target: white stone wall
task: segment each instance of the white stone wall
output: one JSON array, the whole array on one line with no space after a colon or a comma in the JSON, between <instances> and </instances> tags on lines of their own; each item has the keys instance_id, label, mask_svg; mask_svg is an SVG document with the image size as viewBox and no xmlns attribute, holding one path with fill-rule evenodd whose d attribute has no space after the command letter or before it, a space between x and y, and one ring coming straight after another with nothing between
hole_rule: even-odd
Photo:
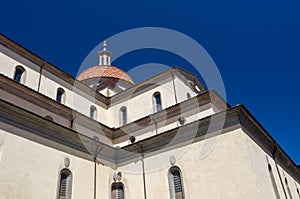
<instances>
[{"instance_id":1,"label":"white stone wall","mask_svg":"<svg viewBox=\"0 0 300 199\"><path fill-rule=\"evenodd\" d=\"M170 155L177 156L177 160L175 165L181 169L184 188L186 198L194 199L203 198L258 198L256 194L256 187L252 180L252 176L249 165L249 158L243 154L245 150L243 135L237 131L232 131L234 132L224 134L217 138L211 138L207 140L195 143L187 147L184 147L163 153L157 156L146 159L145 164L149 170L158 163L166 165L162 169L147 173L147 179L149 198L170 198L167 174L171 166L169 162ZM208 141L216 141L216 143L208 155L201 157L201 150L206 150L202 148Z\"/></svg>"},{"instance_id":2,"label":"white stone wall","mask_svg":"<svg viewBox=\"0 0 300 199\"><path fill-rule=\"evenodd\" d=\"M280 196L284 198L283 192L273 160L250 138L240 129L179 148L159 153L157 155L145 158L145 172L147 198L169 198L168 170L172 167L169 161L171 156L176 156L176 165L181 169L185 197L190 199L207 198L219 199L228 198L247 198L252 199L275 198L267 166L267 157L273 169ZM68 157L71 163L69 167L73 175L72 194L72 199L93 198L94 192L94 162L83 159L31 141L1 130L0 135L0 198L32 198L56 198L60 171L64 168L64 158ZM125 165L114 170L97 162L97 186L96 194L98 199L110 198L111 192L111 185L114 181L112 175L116 172L123 172L121 181L124 185L125 198L139 199L144 197L143 177L141 160ZM285 176L288 180L293 199L298 197L296 188L300 185L284 169L279 166L280 176ZM204 148L208 142L215 143L211 149ZM208 154L203 155L203 151L209 151Z\"/></svg>"},{"instance_id":3,"label":"white stone wall","mask_svg":"<svg viewBox=\"0 0 300 199\"><path fill-rule=\"evenodd\" d=\"M60 172L64 167L64 158L68 157L70 160L70 164L69 168L72 173L73 178L72 189L72 199L93 198L93 162L88 161L66 153L45 146L0 130L0 178L0 198L3 199L13 198L24 199L57 198L58 184Z\"/></svg>"},{"instance_id":4,"label":"white stone wall","mask_svg":"<svg viewBox=\"0 0 300 199\"><path fill-rule=\"evenodd\" d=\"M39 74L37 71L39 71L39 66L38 66L24 58L17 54L0 45L0 73L3 74L8 77L13 79L15 72L15 70L18 65L23 67L26 71L26 79L24 84L28 87L34 90L37 90L38 86Z\"/></svg>"},{"instance_id":5,"label":"white stone wall","mask_svg":"<svg viewBox=\"0 0 300 199\"><path fill-rule=\"evenodd\" d=\"M108 110L108 116L111 120L109 126L120 127L120 108L124 106L127 108L127 119L128 123L132 122L139 119L149 115L155 113L153 94L157 92L161 93L162 108L165 109L176 104L187 100L187 92L193 97L197 95L186 83L176 76L174 76L174 83L172 78L167 82L155 82L156 87L150 90L138 95L129 95L124 98L121 102L114 100L114 96L112 99L112 106ZM134 93L134 89L132 92Z\"/></svg>"},{"instance_id":6,"label":"white stone wall","mask_svg":"<svg viewBox=\"0 0 300 199\"><path fill-rule=\"evenodd\" d=\"M82 95L78 95L77 93L74 93L74 86L62 80L62 79L43 69L41 77L40 87L39 92L38 87L40 76L40 67L1 45L0 46L0 73L10 78L13 78L15 71L16 66L20 65L25 69L26 73L26 79L24 85L54 100L56 100L57 89L62 88L65 92L65 101L63 104L89 117L90 115L90 106L93 105L97 108L98 116L96 120L107 124L107 113L106 109L98 105L100 103L93 100L88 99L87 95L81 92Z\"/></svg>"},{"instance_id":7,"label":"white stone wall","mask_svg":"<svg viewBox=\"0 0 300 199\"><path fill-rule=\"evenodd\" d=\"M115 102L112 99L112 105L108 110L98 105L102 102L96 102L95 99L92 99L82 92L79 96L74 90L74 86L49 72L45 69L42 69L42 73L40 76L40 67L3 46L0 45L0 72L8 77L13 78L16 66L21 65L26 70L26 80L24 84L29 87L54 100L56 100L57 89L61 88L65 91L63 104L87 116L90 116L90 106L92 105L97 108L97 121L101 122L110 127L120 127L120 109L123 105L127 107L127 119L128 123L139 119L155 112L154 105L153 95L156 91L161 93L162 105L163 109L164 109L176 104L175 97L175 92L177 97L177 103L181 102L187 99L187 93L190 93L192 97L196 95L189 86L180 79L175 76L174 83L172 79L165 83L156 82L157 87L140 95L134 96L129 95L121 102ZM40 82L40 87L38 91L39 80ZM174 85L176 90L174 93Z\"/></svg>"},{"instance_id":8,"label":"white stone wall","mask_svg":"<svg viewBox=\"0 0 300 199\"><path fill-rule=\"evenodd\" d=\"M186 83L179 78L175 76L174 77L174 84L175 86L177 99L179 103L188 99L187 97L187 93L189 93L191 97L193 97L197 95Z\"/></svg>"},{"instance_id":9,"label":"white stone wall","mask_svg":"<svg viewBox=\"0 0 300 199\"><path fill-rule=\"evenodd\" d=\"M142 129L143 133L138 133L141 135L136 136L136 142L140 141L147 138L157 135L178 127L182 126L179 122L179 121L175 119L175 121L169 124L167 120L158 122L157 125L157 129L147 131L147 126L146 126ZM189 115L186 114L188 113L182 113L182 115L179 115L178 118L179 120L179 117L183 117L185 119L185 123L182 125L186 125L192 122L196 121L213 114L216 113L213 108L209 107L210 104L207 104L209 105L199 112ZM116 146L123 147L132 143L127 140L126 141L114 144L113 146L116 147Z\"/></svg>"},{"instance_id":10,"label":"white stone wall","mask_svg":"<svg viewBox=\"0 0 300 199\"><path fill-rule=\"evenodd\" d=\"M247 136L240 128L231 132L220 135L218 138L212 138L192 144L187 147L183 147L165 152L162 152L157 155L145 159L147 194L147 198L170 198L167 173L171 166L169 159L172 155L177 157L175 165L181 169L183 182L183 186L186 198L192 199L207 198L217 199L230 198L247 198L252 199L275 198L273 189L268 171L268 167L266 159L266 153ZM137 170L139 162L119 168L128 179L136 175L133 171ZM281 168L279 169L288 179L293 198L298 198L296 189L299 188L299 184ZM284 198L283 192L281 186L278 176L275 172L274 162L269 158L274 171L277 185L280 192L280 197ZM216 143L207 155L201 157L202 152L208 149L203 148L206 142L211 142ZM128 194L128 198L136 198L132 192ZM138 190L135 186L133 189ZM132 189L130 186L128 189Z\"/></svg>"},{"instance_id":11,"label":"white stone wall","mask_svg":"<svg viewBox=\"0 0 300 199\"><path fill-rule=\"evenodd\" d=\"M276 184L281 198L285 198L284 191L282 187L279 175L277 171L276 164L277 166L288 198L290 198L287 189L285 182L285 177L287 178L288 182L291 192L293 198L299 198L297 191L297 187L300 188L300 184L296 182L294 178L287 173L281 166L272 159L272 157L265 153L262 148L257 145L251 138L247 136L246 139L247 153L250 158L251 162L251 169L254 175L255 180L257 185L257 189L259 193L260 198L275 198L274 190L273 190L271 182L269 175L268 166L268 162L272 168L272 172L275 178Z\"/></svg>"}]
</instances>

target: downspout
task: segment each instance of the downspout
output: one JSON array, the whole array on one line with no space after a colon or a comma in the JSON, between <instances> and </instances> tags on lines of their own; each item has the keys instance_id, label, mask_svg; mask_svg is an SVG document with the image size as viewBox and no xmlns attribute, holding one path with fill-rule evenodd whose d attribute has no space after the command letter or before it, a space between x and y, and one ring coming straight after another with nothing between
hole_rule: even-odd
<instances>
[{"instance_id":1,"label":"downspout","mask_svg":"<svg viewBox=\"0 0 300 199\"><path fill-rule=\"evenodd\" d=\"M99 148L100 144L100 142L97 146L97 147L94 154L94 199L96 199L97 195L97 190L96 192L97 188L97 157L101 151L102 149L102 147ZM98 142L99 142L99 138L95 136L95 140Z\"/></svg>"},{"instance_id":2,"label":"downspout","mask_svg":"<svg viewBox=\"0 0 300 199\"><path fill-rule=\"evenodd\" d=\"M96 163L97 158L96 157L98 156L94 156L94 199L96 199L97 195L97 161Z\"/></svg>"},{"instance_id":3,"label":"downspout","mask_svg":"<svg viewBox=\"0 0 300 199\"><path fill-rule=\"evenodd\" d=\"M173 73L170 69L170 74L171 72L173 86L175 99L175 100L176 105L178 100L177 99L176 86L175 88L174 75Z\"/></svg>"},{"instance_id":4,"label":"downspout","mask_svg":"<svg viewBox=\"0 0 300 199\"><path fill-rule=\"evenodd\" d=\"M145 174L144 159L144 153L142 144L140 144L141 151L142 163L143 178L144 193L144 198L147 199L146 190L146 183Z\"/></svg>"},{"instance_id":5,"label":"downspout","mask_svg":"<svg viewBox=\"0 0 300 199\"><path fill-rule=\"evenodd\" d=\"M144 158L144 153L143 149L142 144L140 144L140 148L137 147L136 144L133 144L136 148L141 156L142 167L143 183L144 195L144 199L147 199L146 188L146 182L145 173Z\"/></svg>"},{"instance_id":6,"label":"downspout","mask_svg":"<svg viewBox=\"0 0 300 199\"><path fill-rule=\"evenodd\" d=\"M41 91L40 90L41 80L42 72L43 68L47 62L45 60L42 65L40 67L39 77L38 86L37 92Z\"/></svg>"},{"instance_id":7,"label":"downspout","mask_svg":"<svg viewBox=\"0 0 300 199\"><path fill-rule=\"evenodd\" d=\"M287 199L287 195L284 187L284 184L283 184L281 175L279 171L278 166L276 162L276 153L279 147L279 146L276 142L276 144L273 149L272 156L273 159L276 167L277 173L278 173L282 188L286 199Z\"/></svg>"},{"instance_id":8,"label":"downspout","mask_svg":"<svg viewBox=\"0 0 300 199\"><path fill-rule=\"evenodd\" d=\"M96 179L97 171L96 156L94 156L94 199L96 199L96 190L97 184Z\"/></svg>"}]
</instances>

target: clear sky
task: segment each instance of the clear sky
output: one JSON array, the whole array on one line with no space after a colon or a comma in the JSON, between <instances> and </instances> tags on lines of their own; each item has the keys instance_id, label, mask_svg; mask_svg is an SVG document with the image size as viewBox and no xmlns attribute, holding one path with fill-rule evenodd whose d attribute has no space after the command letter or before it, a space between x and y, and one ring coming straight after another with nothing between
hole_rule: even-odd
<instances>
[{"instance_id":1,"label":"clear sky","mask_svg":"<svg viewBox=\"0 0 300 199\"><path fill-rule=\"evenodd\" d=\"M233 106L237 104L244 104L257 119L296 163L300 163L300 133L299 129L300 119L299 91L300 81L299 75L300 69L300 0L294 0L254 0L250 1L230 0L226 1L222 0L166 1L159 0L119 1L81 0L71 1L67 0L39 1L1 1L0 23L1 33L5 35L75 77L82 62L89 52L103 40L125 30L142 27L162 27L172 29L185 34L199 42L207 51L215 62L222 76L225 85L228 103ZM165 52L156 50L149 50L145 52L137 51L121 57L113 63L126 71L134 66L153 62L171 66L176 65L189 70L188 63Z\"/></svg>"}]
</instances>

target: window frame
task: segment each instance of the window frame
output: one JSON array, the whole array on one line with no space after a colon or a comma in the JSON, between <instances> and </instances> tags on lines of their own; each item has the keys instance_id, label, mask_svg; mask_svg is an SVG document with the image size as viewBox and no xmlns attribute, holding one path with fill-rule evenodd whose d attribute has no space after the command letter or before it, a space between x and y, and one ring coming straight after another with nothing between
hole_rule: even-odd
<instances>
[{"instance_id":1,"label":"window frame","mask_svg":"<svg viewBox=\"0 0 300 199\"><path fill-rule=\"evenodd\" d=\"M98 116L98 112L97 108L93 105L91 105L90 108L90 118L94 120L97 120Z\"/></svg>"},{"instance_id":2,"label":"window frame","mask_svg":"<svg viewBox=\"0 0 300 199\"><path fill-rule=\"evenodd\" d=\"M187 93L186 96L187 94L187 99L190 99L191 97L191 95L188 91Z\"/></svg>"},{"instance_id":3,"label":"window frame","mask_svg":"<svg viewBox=\"0 0 300 199\"><path fill-rule=\"evenodd\" d=\"M123 183L121 182L113 182L111 186L111 199L125 199L125 188ZM120 187L122 188L123 192L122 197L123 195L123 198L119 198L118 193L119 193L118 191Z\"/></svg>"},{"instance_id":4,"label":"window frame","mask_svg":"<svg viewBox=\"0 0 300 199\"><path fill-rule=\"evenodd\" d=\"M159 92L155 92L152 97L153 97L153 104L154 112L158 112L162 110L163 108L162 104L162 100L161 93Z\"/></svg>"},{"instance_id":5,"label":"window frame","mask_svg":"<svg viewBox=\"0 0 300 199\"><path fill-rule=\"evenodd\" d=\"M66 97L66 93L64 89L60 87L58 89L57 87L56 96L56 102L63 104L65 104Z\"/></svg>"},{"instance_id":6,"label":"window frame","mask_svg":"<svg viewBox=\"0 0 300 199\"><path fill-rule=\"evenodd\" d=\"M127 124L128 122L128 118L127 107L126 106L122 106L120 109L120 125L122 126Z\"/></svg>"},{"instance_id":7,"label":"window frame","mask_svg":"<svg viewBox=\"0 0 300 199\"><path fill-rule=\"evenodd\" d=\"M183 180L181 169L177 166L172 166L168 171L168 179L169 185L170 199L185 199L184 189ZM180 181L180 187L181 191L177 192L176 193L176 189L174 179L174 172L178 172Z\"/></svg>"},{"instance_id":8,"label":"window frame","mask_svg":"<svg viewBox=\"0 0 300 199\"><path fill-rule=\"evenodd\" d=\"M19 65L18 64L15 68L14 75L13 77L14 81L24 84L25 84L26 80L26 71L24 67ZM18 72L19 71L21 72Z\"/></svg>"},{"instance_id":9,"label":"window frame","mask_svg":"<svg viewBox=\"0 0 300 199\"><path fill-rule=\"evenodd\" d=\"M72 198L72 194L73 178L72 172L67 168L65 168L61 170L59 174L58 185L57 195L57 199L70 199ZM63 174L67 174L66 181L65 194L64 192L62 196L62 176Z\"/></svg>"}]
</instances>

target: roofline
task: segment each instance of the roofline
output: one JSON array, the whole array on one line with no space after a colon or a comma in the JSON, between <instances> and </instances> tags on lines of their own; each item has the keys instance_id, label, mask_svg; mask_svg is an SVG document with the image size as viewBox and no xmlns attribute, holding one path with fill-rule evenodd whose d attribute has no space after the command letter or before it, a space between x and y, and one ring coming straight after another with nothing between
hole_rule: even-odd
<instances>
[{"instance_id":1,"label":"roofline","mask_svg":"<svg viewBox=\"0 0 300 199\"><path fill-rule=\"evenodd\" d=\"M132 85L135 85L135 83L133 79L122 69L118 67L111 65L93 65L95 66L91 66L82 71L76 78L76 79L80 81L92 79L94 78L99 79L103 77L104 78L111 78L120 79L128 82ZM118 78L111 76L94 76L86 78L83 79L81 76L82 74L88 72L86 71L93 69L93 68L97 68L100 67L105 67L105 71L106 70L107 70L106 68L113 67L111 68L115 68L121 72L125 73L127 77L128 78Z\"/></svg>"},{"instance_id":2,"label":"roofline","mask_svg":"<svg viewBox=\"0 0 300 199\"><path fill-rule=\"evenodd\" d=\"M188 76L192 78L195 81L202 91L206 91L207 89L202 83L197 76L188 71L181 68L177 66L173 66L172 68L177 71L184 75L184 76Z\"/></svg>"},{"instance_id":3,"label":"roofline","mask_svg":"<svg viewBox=\"0 0 300 199\"><path fill-rule=\"evenodd\" d=\"M239 105L222 112L220 112L215 114L193 122L188 124L148 138L122 148L122 150L130 152L131 157L126 157L123 151L123 158L122 153L118 155L119 159L118 166L122 166L140 159L139 155L134 155L140 153L136 146L142 145L145 157L148 157L164 151L181 147L186 145L191 138L193 143L219 135L220 134L213 133L221 130L221 134L223 134L239 128L243 129L245 133L259 145L271 157L275 146L279 146L280 153L277 153L275 162L279 163L283 169L284 167L288 173L300 183L300 171L299 167L279 145L274 139L262 126L246 108L244 105ZM225 123L220 129L217 124L214 128L208 128L212 117L216 123L219 119L222 123L222 119L225 115ZM190 132L189 128L198 128L197 135L186 135ZM169 145L170 141L176 136L177 141ZM160 147L164 145L164 150ZM154 149L156 146L157 150Z\"/></svg>"},{"instance_id":4,"label":"roofline","mask_svg":"<svg viewBox=\"0 0 300 199\"><path fill-rule=\"evenodd\" d=\"M138 87L148 83L153 82L159 78L168 74L170 71L175 70L179 72L184 75L191 77L195 81L202 91L206 91L206 89L196 76L189 72L176 66L174 66L167 70L157 75L132 86L129 88L111 97L107 97L101 94L96 92L88 86L57 67L46 60L42 58L26 48L9 38L1 33L0 34L0 44L4 46L25 58L46 70L51 73L57 76L61 77L62 80L78 88L79 90L84 92L89 95L94 97L98 100L103 103L109 107L113 97L114 101L126 93L138 88Z\"/></svg>"},{"instance_id":5,"label":"roofline","mask_svg":"<svg viewBox=\"0 0 300 199\"><path fill-rule=\"evenodd\" d=\"M174 105L167 108L162 111L151 114L127 124L127 125L117 128L112 128L100 122L93 120L77 111L63 104L59 103L55 100L32 89L23 84L21 84L1 74L0 75L0 88L5 91L10 93L16 96L26 96L26 102L37 104L50 112L50 113L63 116L71 122L74 118L74 115L80 116L88 125L84 125L88 128L92 128L94 126L98 126L100 125L103 130L103 133L112 140L113 143L115 138L116 139L125 135L123 131L124 130L132 127L136 127L137 124L142 125L150 121L154 118L159 118L166 113L169 113L176 110L182 109L190 104L196 105L197 107L202 106L211 102L217 107L222 110L231 107L214 91L209 91L182 102ZM196 99L198 105L194 104ZM49 105L49 104L51 104L51 109ZM78 120L75 121L79 122ZM72 129L71 127L68 128ZM184 109L186 111L188 110Z\"/></svg>"},{"instance_id":6,"label":"roofline","mask_svg":"<svg viewBox=\"0 0 300 199\"><path fill-rule=\"evenodd\" d=\"M123 91L111 97L110 96L110 100L116 102L114 103L118 103L120 100L124 100L124 95L127 96L129 95L127 94L131 94L130 97L134 96L135 95L139 95L139 93L143 92L144 89L149 88L148 86L146 87L142 87L148 84L156 85L158 81L167 81L168 79L164 77L168 77L172 78L172 71L177 71L182 75L187 75L195 80L196 83L200 88L202 92L206 92L207 90L201 83L197 78L197 77L186 71L176 66L175 66L168 69L163 72L158 74L130 87ZM109 103L109 107L111 104L112 103Z\"/></svg>"},{"instance_id":7,"label":"roofline","mask_svg":"<svg viewBox=\"0 0 300 199\"><path fill-rule=\"evenodd\" d=\"M292 172L294 177L297 178L298 183L300 183L300 169L297 165L283 149L275 139L268 132L262 125L252 114L244 105L240 105L236 107L241 107L240 110L243 114L240 115L241 121L240 119L241 124L244 129L252 139L266 151L270 156L271 158L273 155L273 160L278 163L284 168L288 171L287 166L289 166L293 167L293 171ZM264 145L261 145L261 143L256 141L262 140L264 138L261 138L257 132L260 132L262 136L263 135L265 139L264 141ZM246 117L248 121L242 119ZM248 122L252 122L250 126ZM268 146L267 143L271 143ZM277 148L277 153L275 149L275 148ZM254 130L256 134L253 133Z\"/></svg>"},{"instance_id":8,"label":"roofline","mask_svg":"<svg viewBox=\"0 0 300 199\"><path fill-rule=\"evenodd\" d=\"M75 81L79 89L89 95L92 91L97 97L96 98L101 101L108 105L110 101L104 96L95 92L87 86L73 78L73 77L55 66L14 41L0 33L0 44L17 53L22 56L41 67L42 67L53 74L59 76L68 83L75 85ZM278 146L281 153L277 154L276 156L284 168L285 164L284 159L290 163L287 165L296 168L298 182L300 182L299 178L299 168L293 161L286 153L271 136L262 126L251 114L244 106L241 105L236 107L229 109L226 114L233 111L238 111L250 121L250 123L243 123L241 119L242 125L244 129L248 130L249 126L258 128L259 132L263 134L265 139L266 139L271 143L272 147ZM18 107L15 107L17 111L26 112L28 116L34 116L40 119L38 121L49 122L40 116L35 115L31 112L25 111ZM168 70L160 74L134 86L133 87L139 86L156 78L158 78L168 72ZM199 82L198 78L194 75L178 67L173 67L173 69L180 70L180 72L185 71L185 74L189 74L194 79ZM155 136L141 141L141 143L146 142L147 140L156 138L157 136ZM71 130L67 128L63 127L71 132L78 135L78 133ZM75 146L74 143L67 144L75 148L79 147ZM126 90L116 95L118 96L126 92ZM57 124L51 123L51 126L60 126ZM198 121L204 121L208 119L205 118ZM270 153L272 149L268 148L268 153ZM249 131L248 134L252 135L254 133ZM253 137L256 139L262 139L260 136L259 138ZM166 134L164 133L158 136L162 136ZM32 120L31 122L36 122L36 120ZM192 125L193 123L186 125L187 126ZM3 112L2 108L0 111ZM132 88L131 86L128 90ZM214 115L221 114L219 113ZM1 103L3 104L3 100ZM49 135L51 139L51 135ZM49 137L46 138L49 139Z\"/></svg>"},{"instance_id":9,"label":"roofline","mask_svg":"<svg viewBox=\"0 0 300 199\"><path fill-rule=\"evenodd\" d=\"M180 112L183 111L187 111L189 105L198 106L195 108L199 108L207 104L211 103L220 110L224 110L230 107L214 90L203 93L192 98L176 104L156 113L150 114L144 117L127 124L127 125L117 128L112 128L100 122L93 120L79 112L63 104L59 103L55 100L32 89L23 84L21 84L1 74L0 75L0 88L6 92L10 93L16 96L26 96L25 100L30 103L36 104L41 107L49 111L50 113L62 116L71 122L74 118L79 116L81 119L80 121L76 119L76 122L79 122L87 128L93 129L101 126L106 137L112 139L112 143L114 143L114 140L119 138L123 136L128 136L130 135L124 134L123 130L134 127L140 126L151 121L156 118L159 118L167 114L173 113L168 117L174 117L174 111ZM198 102L195 105L195 99ZM69 128L72 129L71 125ZM48 105L51 104L51 107Z\"/></svg>"},{"instance_id":10,"label":"roofline","mask_svg":"<svg viewBox=\"0 0 300 199\"><path fill-rule=\"evenodd\" d=\"M101 125L101 129L103 129L103 133L108 137L111 137L112 133L112 128L109 127L97 121L93 120L79 112L63 104L59 103L55 100L32 89L23 84L21 84L1 74L0 75L0 89L10 93L16 96L21 96L29 103L36 104L45 109L50 113L62 116L71 122L74 118L79 116L85 123L82 124L87 123L86 127L91 128L94 126L100 127L98 126ZM0 100L4 101L6 100L0 99ZM77 119L76 122L80 122ZM70 126L69 129L73 129ZM17 105L13 105L17 107ZM9 103L11 102L6 102Z\"/></svg>"},{"instance_id":11,"label":"roofline","mask_svg":"<svg viewBox=\"0 0 300 199\"><path fill-rule=\"evenodd\" d=\"M218 94L218 93L213 90L212 91L208 91L192 98L182 102L169 107L161 111L151 114L127 124L121 127L115 129L113 136L114 140L124 136L126 138L122 140L124 141L130 138L137 131L144 129L146 124L147 127L151 126L153 131L155 127L155 121L160 121L160 118L164 118L164 121L168 119L173 118L178 115L180 116L189 111L196 111L200 108L211 103L211 108L216 107L223 111L228 109L231 106L225 102ZM119 143L119 141L116 143L115 144Z\"/></svg>"},{"instance_id":12,"label":"roofline","mask_svg":"<svg viewBox=\"0 0 300 199\"><path fill-rule=\"evenodd\" d=\"M18 129L26 130L28 132L16 131L11 132L8 127L8 132L16 134L19 136L24 137L52 148L67 152L76 156L93 161L93 155L85 147L95 148L101 146L101 152L97 157L98 161L113 168L131 163L140 159L140 150L135 146L142 145L146 157L157 154L161 150L171 150L188 144L197 142L217 135L214 131L221 130L223 134L233 130L243 128L247 134L269 154L272 153L273 147L278 143L262 127L244 106L240 105L229 109L227 111L218 113L177 128L168 131L140 141L122 148L123 149L116 149L102 143L98 142L91 138L52 122L40 116L4 101L0 100L0 122L13 126ZM280 148L281 154L277 154L277 162L281 165L300 183L300 170L287 154ZM223 118L225 113L225 121L224 126L220 126L216 125L215 128L208 128L212 117L217 121ZM192 136L188 133L193 129L197 129L196 135ZM176 136L176 142L169 143ZM168 144L165 148L161 148L162 144ZM1 128L5 128L4 124ZM181 133L178 133L179 128Z\"/></svg>"},{"instance_id":13,"label":"roofline","mask_svg":"<svg viewBox=\"0 0 300 199\"><path fill-rule=\"evenodd\" d=\"M82 91L91 96L95 96L96 99L105 104L108 105L108 101L106 97L103 95L99 93L97 93L86 85L73 77L67 73L57 67L46 60L42 58L26 48L19 44L14 41L1 33L0 34L0 44L27 59L45 70L46 70L54 75L58 76L64 81L74 86L75 86Z\"/></svg>"}]
</instances>

